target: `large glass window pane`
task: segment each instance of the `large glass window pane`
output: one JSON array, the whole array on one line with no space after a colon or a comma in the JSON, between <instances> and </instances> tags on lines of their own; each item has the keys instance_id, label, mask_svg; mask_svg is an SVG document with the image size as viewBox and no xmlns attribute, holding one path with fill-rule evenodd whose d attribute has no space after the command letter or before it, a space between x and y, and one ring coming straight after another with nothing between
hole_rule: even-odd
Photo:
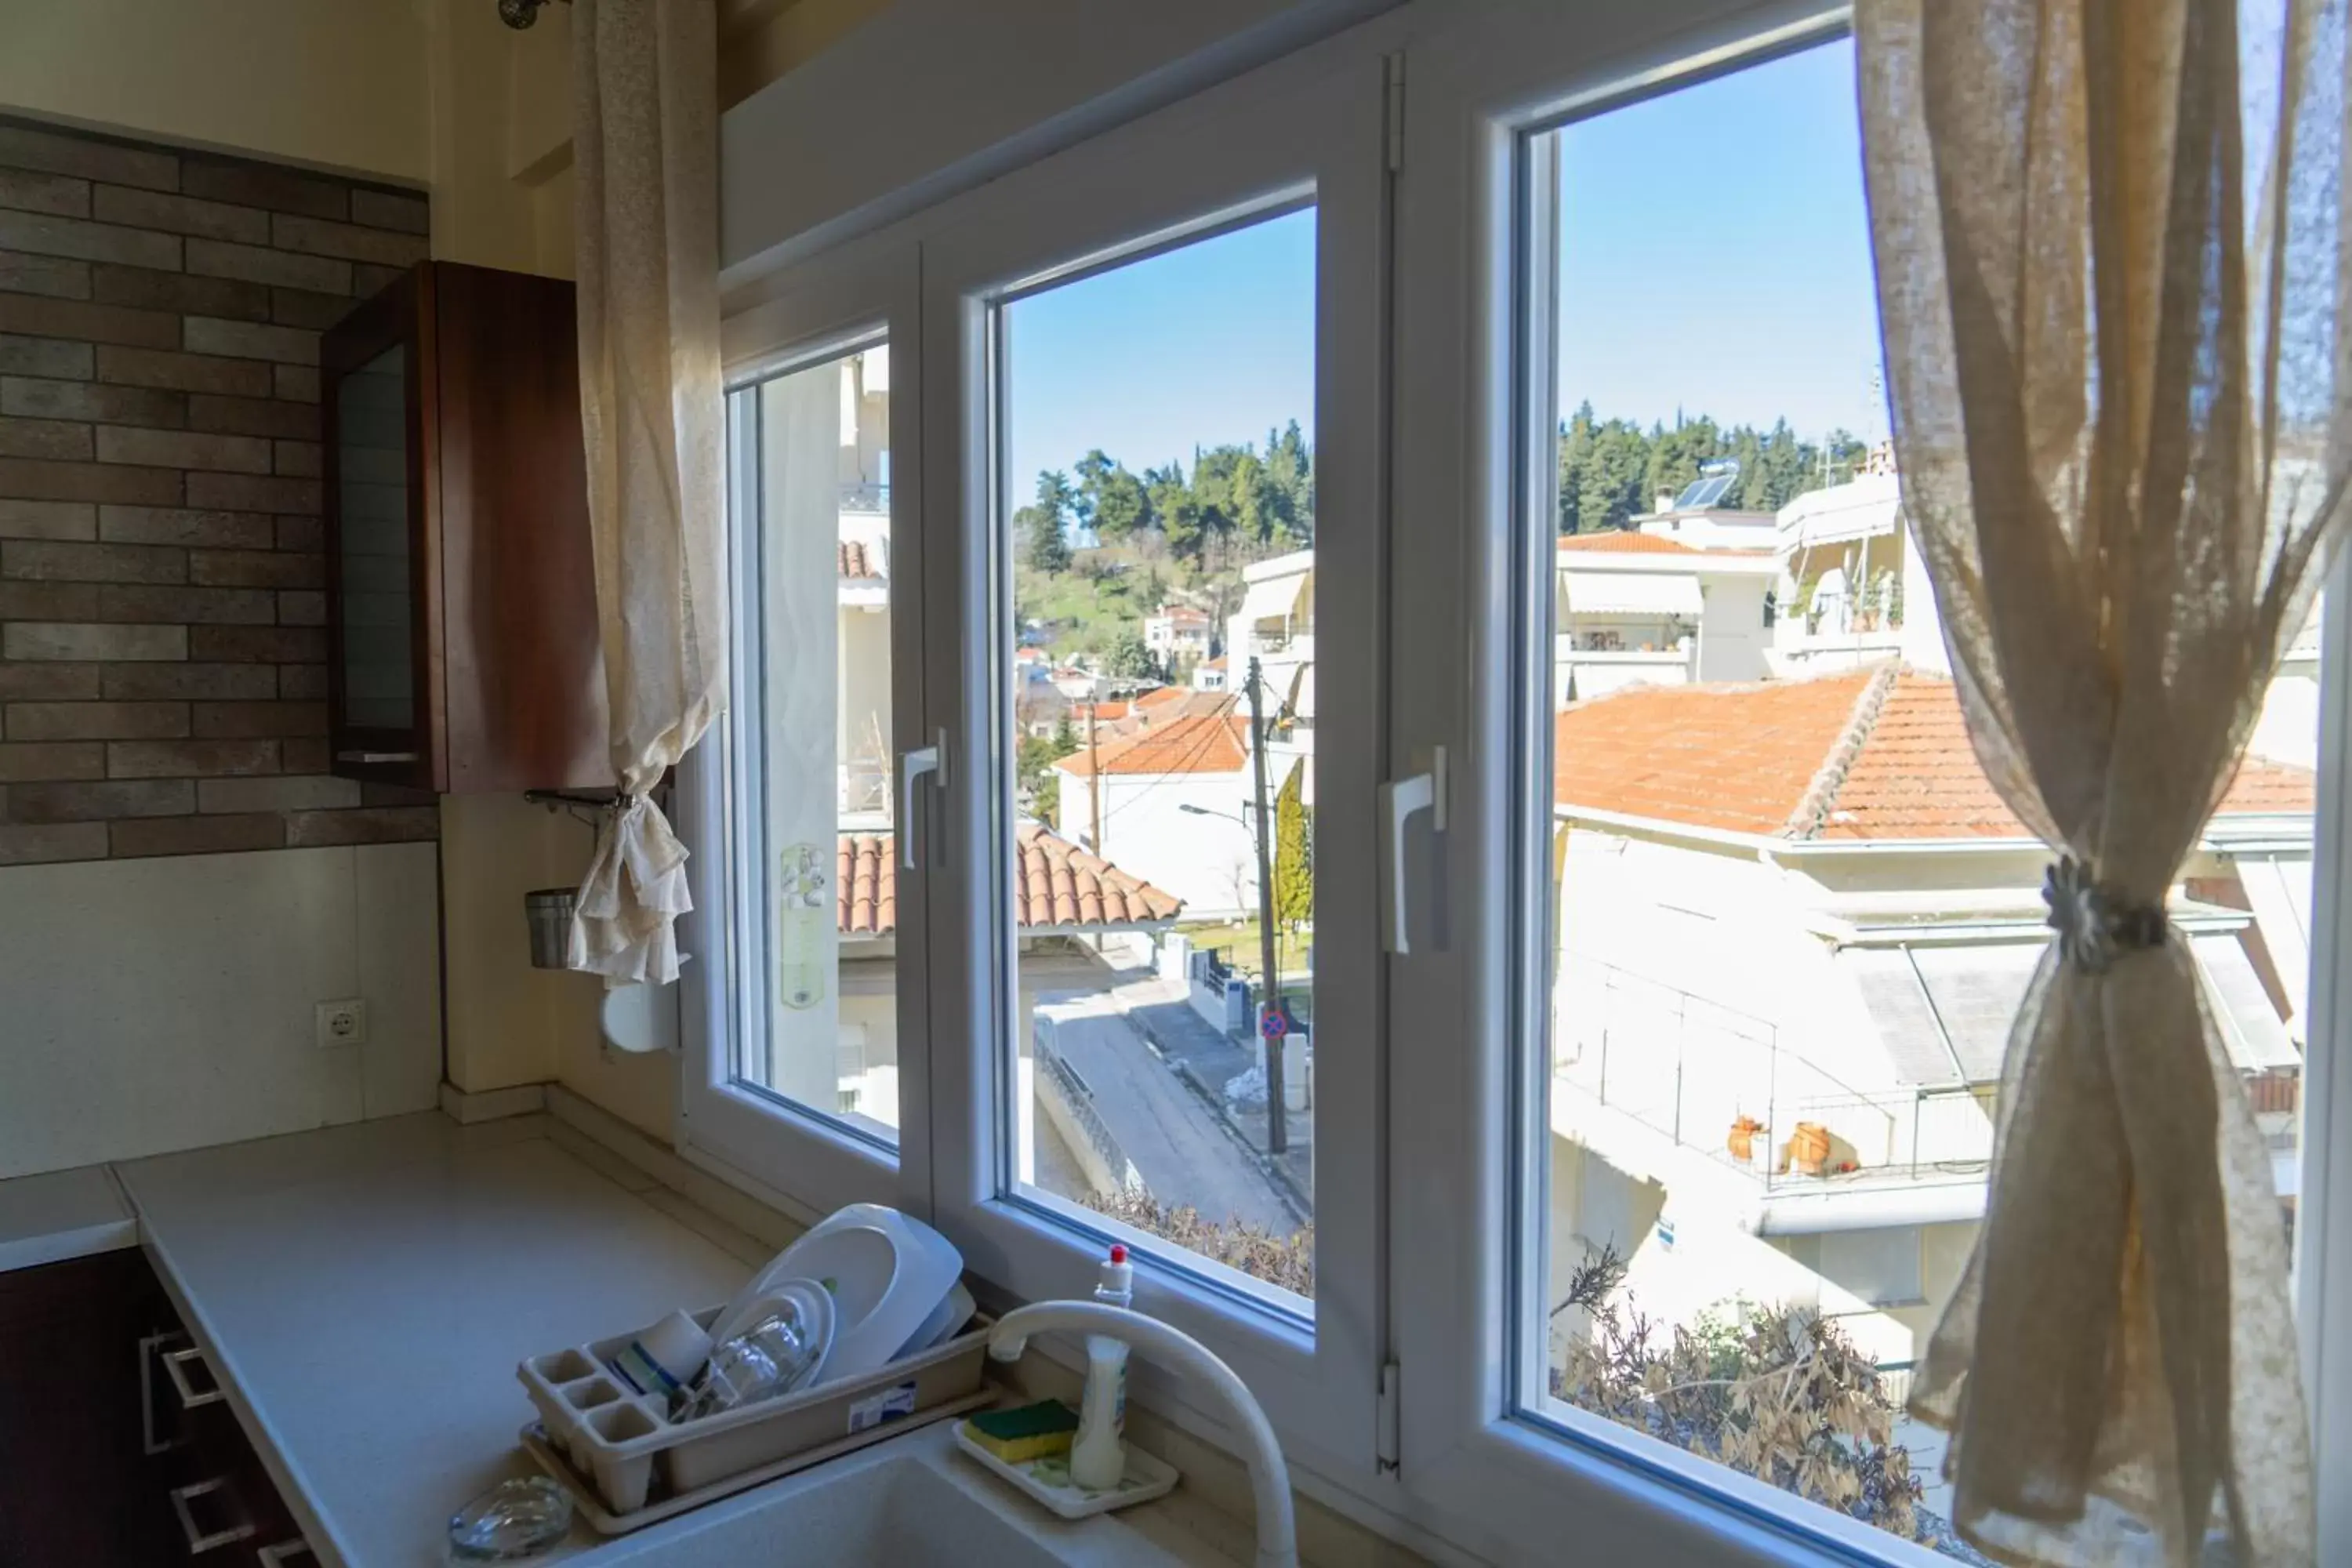
<instances>
[{"instance_id":1,"label":"large glass window pane","mask_svg":"<svg viewBox=\"0 0 2352 1568\"><path fill-rule=\"evenodd\" d=\"M1006 602L997 635L1011 767L1003 879L1016 991L1008 1112L1016 1189L1201 1267L1234 1268L1302 1310L1312 1294L1314 1044L1314 212L1300 209L1005 301L995 310Z\"/></svg>"},{"instance_id":2,"label":"large glass window pane","mask_svg":"<svg viewBox=\"0 0 2352 1568\"><path fill-rule=\"evenodd\" d=\"M1837 41L1601 113L1536 138L1528 165L1556 184L1530 253L1557 269L1557 339L1528 346L1559 410L1545 605L1521 706L1549 794L1527 814L1549 972L1530 976L1536 1146L1525 1151L1534 1324L1522 1342L1521 1401L1531 1415L1577 1425L1595 1414L1973 1561L1947 1539L1942 1436L1904 1415L1910 1374L1977 1239L2009 1022L2048 940L2039 888L2048 858L1999 801L1968 742L1932 593L1903 508L1883 395L1849 43ZM2247 761L2171 899L2276 1163L2284 1219L2292 1224L2306 1023L2318 671L2316 611L2273 685Z\"/></svg>"},{"instance_id":3,"label":"large glass window pane","mask_svg":"<svg viewBox=\"0 0 2352 1568\"><path fill-rule=\"evenodd\" d=\"M891 548L888 346L878 342L731 395L752 405L732 426L751 435L755 515L735 519L732 563L746 669L735 703L735 824L739 871L755 896L743 952L747 1001L735 1068L738 1079L893 1144L899 1118L895 962L897 867L892 770Z\"/></svg>"}]
</instances>

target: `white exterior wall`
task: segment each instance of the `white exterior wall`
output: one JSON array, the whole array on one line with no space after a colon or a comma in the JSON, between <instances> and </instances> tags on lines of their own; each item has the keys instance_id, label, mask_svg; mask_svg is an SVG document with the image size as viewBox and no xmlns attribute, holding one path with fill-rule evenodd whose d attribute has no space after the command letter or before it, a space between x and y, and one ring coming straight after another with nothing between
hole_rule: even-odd
<instances>
[{"instance_id":1,"label":"white exterior wall","mask_svg":"<svg viewBox=\"0 0 2352 1568\"><path fill-rule=\"evenodd\" d=\"M1759 680L1768 675L1764 605L1772 582L1763 576L1701 576L1705 606L1698 628L1697 679L1702 682Z\"/></svg>"},{"instance_id":2,"label":"white exterior wall","mask_svg":"<svg viewBox=\"0 0 2352 1568\"><path fill-rule=\"evenodd\" d=\"M1779 1110L1781 1139L1798 1117L1821 1122L1864 1164L1908 1156L1911 1089L1900 1083L1857 991L1837 969L1831 944L1807 929L1807 912L1823 900L1820 885L1738 851L1693 847L1579 827L1570 831L1559 920L1560 964L1554 999L1555 1070L1615 1109L1701 1150L1717 1146L1738 1114L1768 1120Z\"/></svg>"},{"instance_id":3,"label":"white exterior wall","mask_svg":"<svg viewBox=\"0 0 2352 1568\"><path fill-rule=\"evenodd\" d=\"M1184 901L1183 919L1229 913L1255 907L1255 840L1239 821L1251 785L1248 772L1184 774L1106 774L1101 781L1101 804L1108 836L1107 849L1096 830L1087 779L1059 769L1062 835L1104 856L1123 870L1159 887ZM1222 815L1199 816L1179 809L1188 803Z\"/></svg>"},{"instance_id":4,"label":"white exterior wall","mask_svg":"<svg viewBox=\"0 0 2352 1568\"><path fill-rule=\"evenodd\" d=\"M857 814L878 787L880 799L887 800L892 763L890 618L887 612L845 606L840 615L837 751L843 773L842 811Z\"/></svg>"}]
</instances>

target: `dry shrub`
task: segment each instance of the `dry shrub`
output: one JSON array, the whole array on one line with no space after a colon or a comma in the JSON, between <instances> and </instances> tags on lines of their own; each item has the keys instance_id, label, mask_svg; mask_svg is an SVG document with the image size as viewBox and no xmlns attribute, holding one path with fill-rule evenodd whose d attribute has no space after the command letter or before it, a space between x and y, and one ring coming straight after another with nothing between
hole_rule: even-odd
<instances>
[{"instance_id":1,"label":"dry shrub","mask_svg":"<svg viewBox=\"0 0 2352 1568\"><path fill-rule=\"evenodd\" d=\"M1875 1361L1859 1351L1833 1321L1804 1309L1734 1304L1727 1313L1705 1313L1690 1327L1662 1325L1617 1295L1626 1269L1612 1249L1604 1248L1572 1275L1566 1307L1582 1308L1591 1321L1591 1333L1571 1344L1567 1366L1551 1372L1551 1393L1560 1399L1908 1539L1943 1545L1938 1521L1916 1509L1922 1485L1911 1473L1908 1450L1892 1439L1899 1410L1884 1394Z\"/></svg>"},{"instance_id":2,"label":"dry shrub","mask_svg":"<svg viewBox=\"0 0 2352 1568\"><path fill-rule=\"evenodd\" d=\"M1283 1236L1235 1217L1213 1223L1190 1205L1167 1206L1142 1191L1125 1191L1108 1194L1089 1193L1077 1197L1079 1203L1120 1222L1288 1291L1311 1299L1314 1293L1313 1223L1305 1223L1294 1233Z\"/></svg>"}]
</instances>

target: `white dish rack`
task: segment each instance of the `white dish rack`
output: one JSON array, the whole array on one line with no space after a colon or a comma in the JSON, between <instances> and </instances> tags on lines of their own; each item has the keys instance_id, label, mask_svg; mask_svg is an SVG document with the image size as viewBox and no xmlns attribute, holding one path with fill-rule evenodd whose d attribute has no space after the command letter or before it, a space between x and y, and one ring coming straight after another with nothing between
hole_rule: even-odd
<instances>
[{"instance_id":1,"label":"white dish rack","mask_svg":"<svg viewBox=\"0 0 2352 1568\"><path fill-rule=\"evenodd\" d=\"M635 1335L625 1333L531 1357L520 1363L517 1373L538 1411L549 1447L567 1458L575 1475L554 1477L571 1487L592 1480L601 1510L622 1530L650 1503L709 1489L730 1478L824 1447L841 1452L888 1436L898 1423L978 1394L982 1381L989 1319L981 1315L958 1337L864 1374L690 1420L672 1422L661 1396L638 1394L612 1371L611 1361ZM690 1315L698 1327L709 1332L726 1308L715 1305Z\"/></svg>"}]
</instances>

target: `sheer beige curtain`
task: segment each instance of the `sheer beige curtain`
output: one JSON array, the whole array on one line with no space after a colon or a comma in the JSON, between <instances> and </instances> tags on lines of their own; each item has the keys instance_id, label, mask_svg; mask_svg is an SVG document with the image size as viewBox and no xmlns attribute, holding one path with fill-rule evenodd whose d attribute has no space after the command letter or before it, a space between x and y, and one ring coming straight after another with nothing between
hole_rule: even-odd
<instances>
[{"instance_id":1,"label":"sheer beige curtain","mask_svg":"<svg viewBox=\"0 0 2352 1568\"><path fill-rule=\"evenodd\" d=\"M1987 1218L1972 1262L1924 1358L1912 1410L1951 1431L1956 1525L1989 1552L2016 1563L2311 1563L2315 1549L2306 1421L2286 1288L2284 1232L2268 1158L2183 944L2159 911L2233 770L2284 640L2296 630L2343 517L2347 426L2345 1L2031 0L1860 0L1856 19L1867 179L1904 501L1933 579L1977 755L2012 810L2062 856L2048 889L2057 937L2032 984L2009 1042Z\"/></svg>"},{"instance_id":2,"label":"sheer beige curtain","mask_svg":"<svg viewBox=\"0 0 2352 1568\"><path fill-rule=\"evenodd\" d=\"M691 908L685 870L687 852L647 793L722 711L725 704L724 598L722 584L723 423L719 349L716 39L714 0L576 0L573 21L578 310L583 417L597 592L611 711L612 758L625 798L604 821L571 931L571 964L606 974L608 984L671 982L678 972L674 920Z\"/></svg>"}]
</instances>

